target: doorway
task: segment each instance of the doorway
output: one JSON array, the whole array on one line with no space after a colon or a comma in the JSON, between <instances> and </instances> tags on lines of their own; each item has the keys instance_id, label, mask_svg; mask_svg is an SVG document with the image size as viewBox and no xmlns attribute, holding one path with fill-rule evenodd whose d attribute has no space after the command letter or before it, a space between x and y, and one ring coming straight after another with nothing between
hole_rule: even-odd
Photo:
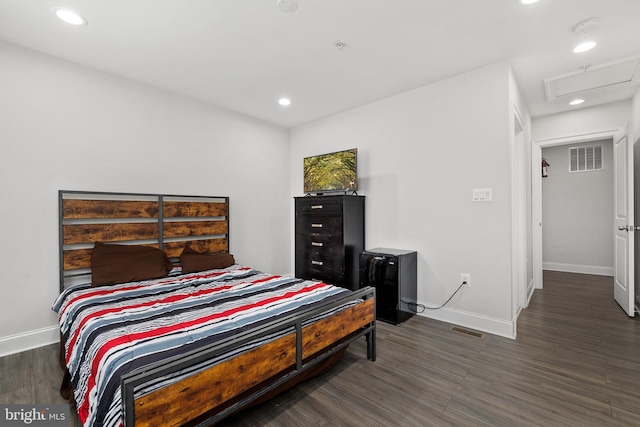
<instances>
[{"instance_id":1,"label":"doorway","mask_svg":"<svg viewBox=\"0 0 640 427\"><path fill-rule=\"evenodd\" d=\"M583 143L545 147L542 151L543 159L549 164L547 176L542 178L542 208L543 230L542 249L544 270L610 276L614 276L614 237L612 231L614 224L614 218L612 208L614 204L613 143L611 139Z\"/></svg>"},{"instance_id":2,"label":"doorway","mask_svg":"<svg viewBox=\"0 0 640 427\"><path fill-rule=\"evenodd\" d=\"M537 141L532 144L532 222L533 226L532 230L533 254L533 285L534 289L542 289L543 285L542 275L543 267L543 247L542 232L543 228L542 205L542 175L540 171L542 159L542 148L565 146L576 144L589 143L606 140L611 142L617 131L613 130L574 136ZM558 164L555 169L568 168L568 165ZM553 170L554 166L552 163L549 170ZM603 271L590 273L603 274ZM578 272L589 272L587 271L575 271Z\"/></svg>"}]
</instances>

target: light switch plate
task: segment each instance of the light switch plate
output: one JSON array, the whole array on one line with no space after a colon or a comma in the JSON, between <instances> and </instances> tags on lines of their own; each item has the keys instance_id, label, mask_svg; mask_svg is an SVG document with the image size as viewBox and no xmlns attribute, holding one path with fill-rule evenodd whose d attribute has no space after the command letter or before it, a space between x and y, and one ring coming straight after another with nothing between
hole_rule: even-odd
<instances>
[{"instance_id":1,"label":"light switch plate","mask_svg":"<svg viewBox=\"0 0 640 427\"><path fill-rule=\"evenodd\" d=\"M485 188L481 189L473 189L473 193L472 200L474 202L488 202L492 201L492 188Z\"/></svg>"}]
</instances>

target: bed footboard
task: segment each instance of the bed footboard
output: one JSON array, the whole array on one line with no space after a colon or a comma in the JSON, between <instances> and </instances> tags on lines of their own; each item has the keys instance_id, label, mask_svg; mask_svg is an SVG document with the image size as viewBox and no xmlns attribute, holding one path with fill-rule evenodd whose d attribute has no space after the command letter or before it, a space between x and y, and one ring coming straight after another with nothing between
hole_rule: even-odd
<instances>
[{"instance_id":1,"label":"bed footboard","mask_svg":"<svg viewBox=\"0 0 640 427\"><path fill-rule=\"evenodd\" d=\"M135 371L123 376L121 383L126 426L162 426L182 425L192 420L207 417L203 424L212 424L250 404L266 394L310 369L364 335L367 342L367 358L375 361L375 288L364 288L323 306L302 312L268 324L258 330L250 330L209 347L151 369ZM281 331L285 334L209 367L188 377L138 398L134 398L134 389L139 385L158 377L172 373L214 358L253 341ZM309 320L355 299L362 299L357 304L332 314L317 321L303 326Z\"/></svg>"}]
</instances>

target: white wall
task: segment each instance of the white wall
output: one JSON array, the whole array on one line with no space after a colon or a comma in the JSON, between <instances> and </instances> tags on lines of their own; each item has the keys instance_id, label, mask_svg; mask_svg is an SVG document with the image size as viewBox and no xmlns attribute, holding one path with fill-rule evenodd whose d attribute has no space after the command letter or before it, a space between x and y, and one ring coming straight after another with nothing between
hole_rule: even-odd
<instances>
[{"instance_id":1,"label":"white wall","mask_svg":"<svg viewBox=\"0 0 640 427\"><path fill-rule=\"evenodd\" d=\"M640 88L633 98L631 103L632 103L631 110L632 108L631 127L631 133L636 142L640 139Z\"/></svg>"},{"instance_id":2,"label":"white wall","mask_svg":"<svg viewBox=\"0 0 640 427\"><path fill-rule=\"evenodd\" d=\"M509 72L508 64L500 63L414 90L294 129L291 133L291 196L302 195L302 163L305 156L358 147L359 194L366 195L366 248L383 247L418 250L418 298L420 303L433 306L442 304L458 287L460 273L471 273L472 287L464 290L443 310L425 311L425 315L502 335L512 335L511 289L511 178ZM493 188L493 203L472 203L472 188Z\"/></svg>"},{"instance_id":3,"label":"white wall","mask_svg":"<svg viewBox=\"0 0 640 427\"><path fill-rule=\"evenodd\" d=\"M532 137L534 141L538 142L550 139L559 138L570 137L620 129L628 122L631 116L631 103L629 99L624 101L579 109L569 112L537 117L532 118Z\"/></svg>"},{"instance_id":4,"label":"white wall","mask_svg":"<svg viewBox=\"0 0 640 427\"><path fill-rule=\"evenodd\" d=\"M543 262L543 268L551 270L576 272L590 274L613 275L614 263L614 242L612 230L614 225L613 210L613 155L612 140L608 140L543 148L542 155L550 164L548 177L542 179ZM603 170L573 173L569 173L569 147L603 145Z\"/></svg>"},{"instance_id":5,"label":"white wall","mask_svg":"<svg viewBox=\"0 0 640 427\"><path fill-rule=\"evenodd\" d=\"M289 130L279 127L14 46L0 42L0 142L2 149L0 160L0 177L3 187L0 209L0 257L3 263L0 284L0 355L57 340L55 317L50 307L58 293L57 193L59 189L230 196L230 249L238 262L275 273L290 272L290 226L292 218L289 200Z\"/></svg>"}]
</instances>

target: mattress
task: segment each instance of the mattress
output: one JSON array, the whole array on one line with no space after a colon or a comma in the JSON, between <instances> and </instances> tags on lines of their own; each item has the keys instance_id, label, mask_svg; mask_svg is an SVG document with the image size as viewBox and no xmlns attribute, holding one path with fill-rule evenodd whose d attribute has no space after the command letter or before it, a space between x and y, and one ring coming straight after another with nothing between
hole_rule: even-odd
<instances>
[{"instance_id":1,"label":"mattress","mask_svg":"<svg viewBox=\"0 0 640 427\"><path fill-rule=\"evenodd\" d=\"M344 296L347 290L320 282L267 274L248 267L234 265L228 268L145 281L98 287L82 284L74 285L64 290L53 305L53 310L57 313L64 346L64 360L70 375L80 421L85 426L108 426L121 425L123 419L120 386L120 379L123 374L167 360L212 344L239 333L302 310L321 305ZM266 336L202 364L157 379L136 389L136 396L145 394L271 339L276 336Z\"/></svg>"}]
</instances>

